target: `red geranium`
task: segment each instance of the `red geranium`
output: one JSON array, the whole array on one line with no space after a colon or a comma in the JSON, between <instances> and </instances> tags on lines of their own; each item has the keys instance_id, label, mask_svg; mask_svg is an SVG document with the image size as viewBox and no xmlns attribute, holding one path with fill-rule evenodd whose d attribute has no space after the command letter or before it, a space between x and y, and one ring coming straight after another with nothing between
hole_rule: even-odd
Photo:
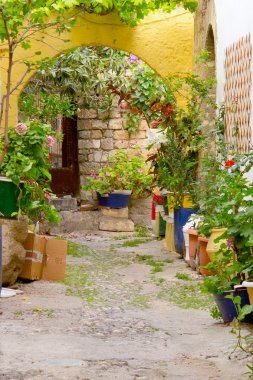
<instances>
[{"instance_id":1,"label":"red geranium","mask_svg":"<svg viewBox=\"0 0 253 380\"><path fill-rule=\"evenodd\" d=\"M168 103L165 107L162 108L161 112L166 116L168 116L174 112L174 108L173 108L172 104Z\"/></svg>"},{"instance_id":2,"label":"red geranium","mask_svg":"<svg viewBox=\"0 0 253 380\"><path fill-rule=\"evenodd\" d=\"M236 163L232 160L227 160L225 164L225 167L231 167Z\"/></svg>"}]
</instances>

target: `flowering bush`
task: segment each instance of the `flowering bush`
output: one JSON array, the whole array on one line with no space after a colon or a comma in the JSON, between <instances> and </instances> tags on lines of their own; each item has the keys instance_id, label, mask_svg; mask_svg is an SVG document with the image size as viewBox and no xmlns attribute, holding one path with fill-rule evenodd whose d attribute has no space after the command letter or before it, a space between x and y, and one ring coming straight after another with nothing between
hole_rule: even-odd
<instances>
[{"instance_id":1,"label":"flowering bush","mask_svg":"<svg viewBox=\"0 0 253 380\"><path fill-rule=\"evenodd\" d=\"M102 197L116 190L132 190L132 198L141 198L149 195L152 181L152 175L148 174L149 169L145 161L145 157L141 153L141 151L136 149L136 151L132 153L122 149L119 149L114 155L109 157L109 163L100 169L98 174L94 174L88 177L89 184L83 187L84 190L97 191Z\"/></svg>"},{"instance_id":2,"label":"flowering bush","mask_svg":"<svg viewBox=\"0 0 253 380\"><path fill-rule=\"evenodd\" d=\"M249 276L253 277L253 183L247 179L246 175L252 167L253 161L253 152L241 155L230 152L228 148L221 142L218 146L218 155L209 159L204 161L202 168L201 185L199 189L200 199L200 212L202 215L202 222L198 228L198 233L209 236L213 228L225 227L226 231L221 235L219 239L224 239L226 243L222 243L219 251L212 256L212 261L208 264L207 268L215 274L205 279L204 284L205 289L210 292L219 293L232 288L234 284L239 284ZM232 157L229 157L229 152Z\"/></svg>"},{"instance_id":3,"label":"flowering bush","mask_svg":"<svg viewBox=\"0 0 253 380\"><path fill-rule=\"evenodd\" d=\"M28 215L29 219L38 220L45 218L52 222L59 222L59 217L55 209L50 203L50 186L51 176L50 172L49 149L54 143L53 131L49 125L43 124L37 121L31 121L25 124L23 123L18 123L15 128L8 131L9 145L1 168L1 172L10 178L18 187L22 188L19 199L19 213Z\"/></svg>"},{"instance_id":4,"label":"flowering bush","mask_svg":"<svg viewBox=\"0 0 253 380\"><path fill-rule=\"evenodd\" d=\"M207 236L210 234L212 228L221 227L233 227L236 223L235 218L243 207L247 207L250 200L247 197L251 191L252 185L245 175L251 168L253 163L253 153L246 154L242 155L234 153L233 158L229 158L229 147L222 143L217 143L217 155L212 154L203 161L202 164L198 193L200 213L203 214L203 222L199 228L201 233Z\"/></svg>"}]
</instances>

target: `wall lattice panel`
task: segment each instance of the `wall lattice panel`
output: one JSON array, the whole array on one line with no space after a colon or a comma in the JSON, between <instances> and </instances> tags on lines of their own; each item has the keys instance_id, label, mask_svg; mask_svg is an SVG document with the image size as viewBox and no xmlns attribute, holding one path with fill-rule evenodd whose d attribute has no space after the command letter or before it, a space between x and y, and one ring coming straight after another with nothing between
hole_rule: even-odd
<instances>
[{"instance_id":1,"label":"wall lattice panel","mask_svg":"<svg viewBox=\"0 0 253 380\"><path fill-rule=\"evenodd\" d=\"M225 69L225 78L226 80L224 90L225 114L225 137L226 141L232 144L237 151L241 152L248 152L250 146L251 136L251 127L250 123L251 111L251 88L252 80L251 71L252 51L251 38L249 33L247 36L241 38L226 49L225 54L225 61L224 65Z\"/></svg>"}]
</instances>

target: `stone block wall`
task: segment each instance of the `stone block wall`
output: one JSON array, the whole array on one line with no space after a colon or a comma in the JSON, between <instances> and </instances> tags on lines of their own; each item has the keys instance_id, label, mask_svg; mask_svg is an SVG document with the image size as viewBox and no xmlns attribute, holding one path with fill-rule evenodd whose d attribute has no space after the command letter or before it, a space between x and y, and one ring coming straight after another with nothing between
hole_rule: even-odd
<instances>
[{"instance_id":1,"label":"stone block wall","mask_svg":"<svg viewBox=\"0 0 253 380\"><path fill-rule=\"evenodd\" d=\"M140 126L138 131L130 134L126 128L126 111L121 110L115 105L109 113L100 113L95 110L80 110L78 117L78 154L79 160L80 182L81 187L87 184L87 176L93 173L97 173L100 167L108 162L109 155L113 155L118 148L126 149L130 149L136 146L143 148L147 147L148 143L148 126L145 120L140 120ZM90 192L80 191L81 201L91 201L91 196Z\"/></svg>"}]
</instances>

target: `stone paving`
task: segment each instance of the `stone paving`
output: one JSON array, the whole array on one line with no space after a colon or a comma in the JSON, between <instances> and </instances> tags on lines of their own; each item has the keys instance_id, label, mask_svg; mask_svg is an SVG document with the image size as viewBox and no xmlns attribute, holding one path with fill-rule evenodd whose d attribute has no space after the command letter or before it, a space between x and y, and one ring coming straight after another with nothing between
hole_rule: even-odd
<instances>
[{"instance_id":1,"label":"stone paving","mask_svg":"<svg viewBox=\"0 0 253 380\"><path fill-rule=\"evenodd\" d=\"M24 290L24 294L8 299L2 299L0 304L2 309L0 337L1 380L44 380L48 379L85 380L151 380L170 379L201 380L212 379L235 380L243 379L247 360L240 354L229 360L229 355L235 342L234 337L230 332L231 328L211 319L207 306L212 301L207 298L202 299L205 309L191 308L196 306L194 300L198 296L197 285L200 279L196 272L192 272L178 256L164 251L162 241L144 238L143 243L135 246L128 242L139 238L130 236L126 240L115 234L83 236L79 234L68 235L69 239L84 246L75 257L69 256L65 283L39 281L18 285ZM176 277L176 273L184 273L190 278L187 282ZM191 293L189 297L182 293L184 286ZM162 268L157 269L158 262L163 263ZM181 289L177 294L175 289Z\"/></svg>"}]
</instances>

